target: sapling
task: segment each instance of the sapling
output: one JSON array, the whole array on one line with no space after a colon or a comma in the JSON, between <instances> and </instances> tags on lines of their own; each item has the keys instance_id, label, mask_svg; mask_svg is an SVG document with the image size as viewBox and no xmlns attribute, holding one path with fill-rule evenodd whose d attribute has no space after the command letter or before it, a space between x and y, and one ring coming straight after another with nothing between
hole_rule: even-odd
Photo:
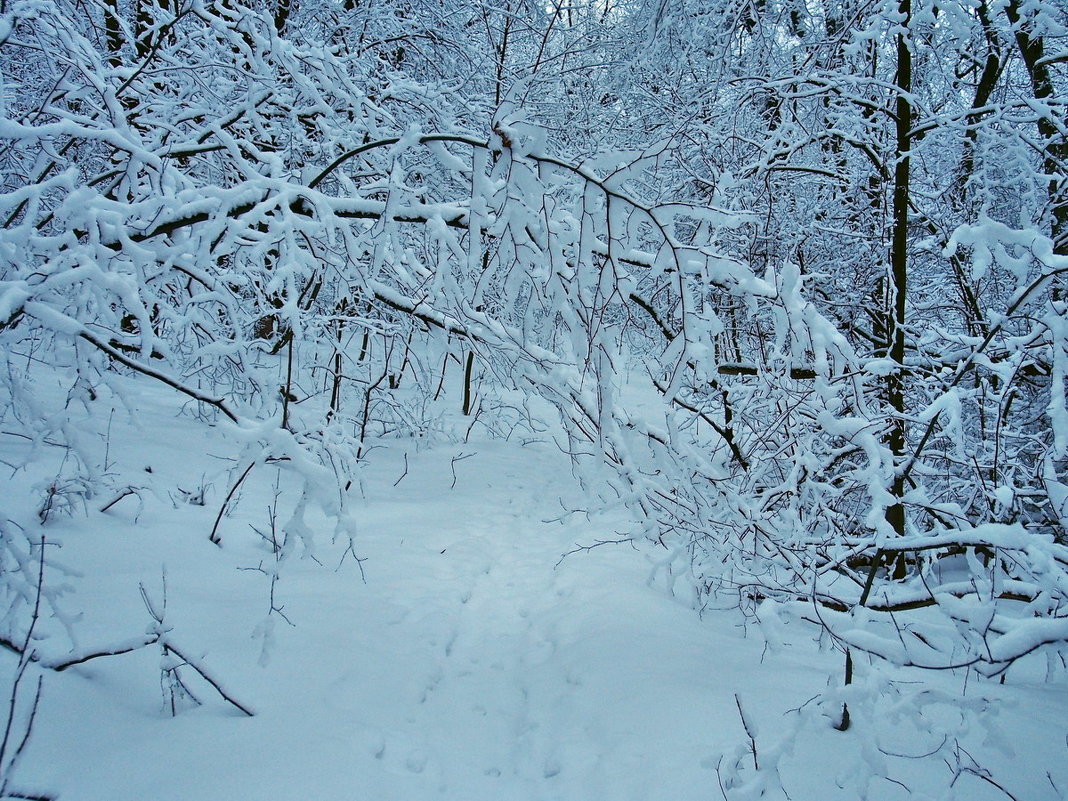
<instances>
[{"instance_id":1,"label":"sapling","mask_svg":"<svg viewBox=\"0 0 1068 801\"><path fill-rule=\"evenodd\" d=\"M45 550L46 539L43 535L38 546L36 581L33 605L26 633L18 653L18 661L6 703L2 738L0 742L0 799L13 798L29 799L33 801L51 801L51 795L16 790L13 783L18 766L32 735L42 695L43 675L37 674L35 683L31 678L30 667L38 660L32 646L35 630L40 619L44 584ZM4 529L0 527L0 535L6 535ZM29 708L25 709L28 698Z\"/></svg>"},{"instance_id":2,"label":"sapling","mask_svg":"<svg viewBox=\"0 0 1068 801\"><path fill-rule=\"evenodd\" d=\"M267 508L267 525L265 529L257 527L250 523L250 527L270 550L271 556L270 562L261 561L256 568L241 568L262 573L269 578L268 603L267 614L253 631L253 636L262 640L259 664L264 667L270 659L270 650L274 642L275 615L293 627L295 623L284 613L284 606L277 601L276 590L281 574L281 567L289 553L287 549L287 534L279 529L277 517L277 506L281 491L278 483L280 475L276 475L274 493L271 504Z\"/></svg>"}]
</instances>

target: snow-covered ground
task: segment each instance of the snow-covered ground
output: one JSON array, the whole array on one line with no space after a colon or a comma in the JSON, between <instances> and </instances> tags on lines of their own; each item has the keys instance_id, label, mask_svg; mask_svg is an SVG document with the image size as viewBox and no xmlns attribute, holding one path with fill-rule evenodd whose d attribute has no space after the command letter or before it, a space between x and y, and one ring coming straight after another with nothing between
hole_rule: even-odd
<instances>
[{"instance_id":1,"label":"snow-covered ground","mask_svg":"<svg viewBox=\"0 0 1068 801\"><path fill-rule=\"evenodd\" d=\"M242 485L220 526L221 548L208 541L216 514L241 469L233 460L241 450L220 430L175 413L162 393L110 415L109 431L84 430L86 444L105 458L113 487L143 487L102 514L107 498L72 498L73 514L54 514L45 527L54 563L45 582L70 584L61 607L82 617L74 624L78 648L88 652L139 636L152 623L140 587L158 611L165 595L167 635L255 716L242 715L187 667L181 673L203 705L178 702L179 714L171 718L158 645L91 661L60 673L45 670L41 708L14 783L22 791L85 801L255 799L675 801L758 797L759 785L720 789L738 763L742 779L753 778L740 705L756 738L756 763L775 766L779 742L803 722L779 764L782 783L793 799L1006 798L990 781L966 773L949 789L952 770L941 757L922 760L935 726L877 706L878 723L858 713L852 730L838 733L809 700L841 683L842 655L814 644L815 630L787 629L785 648L767 649L759 626L733 611L696 615L682 577L672 588L672 569L657 551L614 543L561 556L579 546L619 538L629 522L619 513L565 514L587 506L565 458L547 438L491 440L476 427L467 441L454 437L382 441L347 494L357 527L356 559L331 538L332 524L324 518L310 553L298 548L278 567L274 604L281 611L268 615L275 558L261 534L269 532L272 504L283 520L293 503L285 471L259 465ZM1016 799L1056 799L1068 789L1068 698L1065 682L1040 683L1038 671L1000 685L958 675L895 675L956 698L984 693L1007 701L975 718L999 723L1001 740L973 726L960 765L973 758ZM63 451L46 447L24 468L26 440L0 435L5 516L28 525L41 505L41 481L63 471ZM39 650L54 657L70 646L47 620ZM16 660L4 651L5 689ZM783 797L767 775L768 798ZM876 734L884 752L864 750ZM903 784L865 777L883 772ZM204 491L204 506L187 502Z\"/></svg>"}]
</instances>

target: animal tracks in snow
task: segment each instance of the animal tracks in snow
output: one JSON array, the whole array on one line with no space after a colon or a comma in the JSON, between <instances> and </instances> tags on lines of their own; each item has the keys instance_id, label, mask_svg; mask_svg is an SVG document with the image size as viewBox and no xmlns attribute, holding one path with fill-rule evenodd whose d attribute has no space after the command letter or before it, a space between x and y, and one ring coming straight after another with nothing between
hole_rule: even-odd
<instances>
[{"instance_id":1,"label":"animal tracks in snow","mask_svg":"<svg viewBox=\"0 0 1068 801\"><path fill-rule=\"evenodd\" d=\"M530 499L534 488L527 488L518 497L516 487L479 487L465 498L463 485L450 496L468 510L462 525L434 526L429 509L412 507L413 519L405 523L404 548L389 556L389 586L397 604L406 597L414 612L406 617L391 615L390 637L408 657L394 667L398 674L407 673L419 686L407 715L394 708L388 717L406 722L393 736L408 729L416 758L405 757L400 767L419 773L438 768L459 782L464 762L477 761L469 768L483 778L540 783L556 779L567 770L566 743L575 735L569 697L582 687L581 668L567 656L566 643L561 643L557 619L569 615L573 578L555 568L560 552L570 546L566 530L541 521L555 510L537 507ZM369 565L371 590L376 586L374 565Z\"/></svg>"}]
</instances>

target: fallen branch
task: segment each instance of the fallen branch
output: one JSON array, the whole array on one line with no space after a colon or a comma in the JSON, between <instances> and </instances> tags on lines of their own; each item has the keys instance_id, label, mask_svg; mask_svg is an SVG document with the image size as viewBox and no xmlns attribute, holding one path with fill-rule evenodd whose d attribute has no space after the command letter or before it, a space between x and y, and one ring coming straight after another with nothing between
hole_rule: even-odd
<instances>
[{"instance_id":1,"label":"fallen branch","mask_svg":"<svg viewBox=\"0 0 1068 801\"><path fill-rule=\"evenodd\" d=\"M39 660L35 655L31 655L30 660L37 661L44 667L60 672L96 659L130 653L155 644L160 645L174 654L197 673L228 703L250 718L254 713L251 708L237 700L223 688L221 684L207 672L205 668L187 656L187 653L180 649L166 636L166 632L157 632L104 649L91 651L61 660ZM5 647L11 647L10 643L4 642Z\"/></svg>"},{"instance_id":2,"label":"fallen branch","mask_svg":"<svg viewBox=\"0 0 1068 801\"><path fill-rule=\"evenodd\" d=\"M177 648L168 640L163 644L167 648L187 665L197 672L223 699L247 716L251 717L255 714L250 708L242 704L227 693L225 689L213 678L203 668Z\"/></svg>"}]
</instances>

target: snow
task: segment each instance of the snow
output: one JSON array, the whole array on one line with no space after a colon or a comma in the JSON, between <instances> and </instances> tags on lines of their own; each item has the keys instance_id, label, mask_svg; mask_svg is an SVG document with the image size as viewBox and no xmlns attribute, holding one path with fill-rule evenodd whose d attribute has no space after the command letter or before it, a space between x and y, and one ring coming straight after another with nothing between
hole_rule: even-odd
<instances>
[{"instance_id":1,"label":"snow","mask_svg":"<svg viewBox=\"0 0 1068 801\"><path fill-rule=\"evenodd\" d=\"M743 714L759 755L795 798L857 798L857 787L872 787L872 798L906 798L899 786L870 776L883 769L913 787L944 787L953 776L942 764L890 758L866 744L873 720L837 733L812 697L849 698L860 717L872 694L858 686L841 695L841 654L814 648L813 631L762 606L759 627L730 612L701 616L667 590L670 579L647 580L655 557L622 542L573 552L577 546L618 539L629 523L622 513L566 514L587 504L565 456L545 439L453 437L376 442L348 495L360 565L328 536L336 525L311 508L305 523L321 531L313 558L284 551L278 560L251 527L266 531L270 506L283 516L297 500L292 471L261 465L248 474L220 527L221 549L207 539L248 433L179 416L162 390L142 389L134 408L111 415L108 461L117 486L138 483L138 496L98 511L110 498L80 499L72 516L56 515L45 530L59 562L79 573L59 603L79 612L77 653L138 645L159 631L255 715L247 718L186 667L181 675L203 706L182 708L174 718L161 696L161 670L182 662L154 645L45 674L42 703L16 786L69 799L464 799L692 799L760 797L777 797L772 773L753 774ZM999 737L1017 747L1012 758L977 739L968 750L1019 798L1058 798L1045 772L1063 789L1065 687L1021 681L981 689L1012 703L998 708ZM55 448L23 469L5 472L7 516L26 520L35 506L28 487L62 458ZM938 733L918 725L910 739L907 711L875 729L885 746L904 736L914 752ZM963 675L942 675L921 681L950 699L976 694ZM992 786L968 775L958 781L962 799L998 798ZM27 456L31 443L4 435L0 456L10 466ZM37 647L55 661L64 654L63 635L48 626ZM166 608L157 627L139 590L159 613L166 581ZM272 576L277 614L269 614ZM100 430L88 430L87 439L100 445ZM185 502L203 493L204 507ZM767 652L762 629L776 642ZM3 653L5 673L16 660Z\"/></svg>"},{"instance_id":2,"label":"snow","mask_svg":"<svg viewBox=\"0 0 1068 801\"><path fill-rule=\"evenodd\" d=\"M977 70L948 86L936 70L920 81L909 204L925 225L910 228L906 317L876 290L886 211L830 187L883 185L861 154L885 155L892 119L868 112L901 93L893 58L869 60L896 35L916 44L917 65L1013 36L1005 13L981 20L964 4L922 38L894 3L877 3L850 23L853 44L814 45L841 9L803 7L709 23L682 7L670 12L680 48L650 41L642 52L581 4L509 35L514 15L481 9L487 41L449 9L398 15L367 3L346 22L304 3L294 25L232 4L194 4L188 15L148 2L118 39L69 3L16 3L0 24L4 74L20 76L5 119L0 288L0 630L0 797L69 798L959 799L1060 797L1068 787L1064 735L1068 612L1066 342L1059 221L1049 219L1048 136L1032 115L1049 110L1010 47L988 107L966 107ZM406 41L425 13L434 15L418 57L370 44ZM885 334L905 330L906 355L885 359ZM637 58L649 73L584 76ZM650 12L635 6L608 16L639 21ZM493 105L484 67L498 64ZM515 58L538 48L530 75Z\"/></svg>"}]
</instances>

